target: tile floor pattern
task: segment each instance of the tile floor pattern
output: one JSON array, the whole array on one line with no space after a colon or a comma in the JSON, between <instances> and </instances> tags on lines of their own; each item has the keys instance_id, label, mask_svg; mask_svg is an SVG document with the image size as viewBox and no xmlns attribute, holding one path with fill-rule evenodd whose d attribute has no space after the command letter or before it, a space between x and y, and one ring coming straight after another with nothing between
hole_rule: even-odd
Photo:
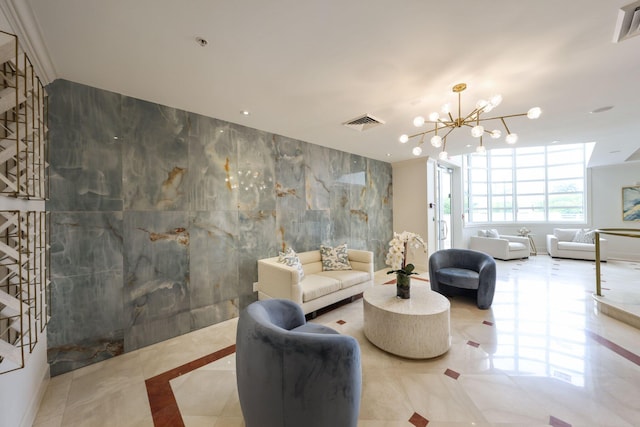
<instances>
[{"instance_id":1,"label":"tile floor pattern","mask_svg":"<svg viewBox=\"0 0 640 427\"><path fill-rule=\"evenodd\" d=\"M359 339L362 353L363 385L359 427L440 426L638 426L640 420L640 330L594 311L595 270L593 262L552 259L545 255L521 261L498 262L498 285L491 310L478 310L472 301L462 298L451 299L452 347L445 355L429 360L408 360L385 353L368 342L362 331L362 299L321 314L314 320ZM234 336L237 318L52 378L38 413L35 426L154 426L153 412L158 418L155 425L232 427L244 425L235 386ZM640 263L610 261L602 267L604 292L640 292ZM387 282L390 278L383 272L376 275L377 284Z\"/></svg>"}]
</instances>

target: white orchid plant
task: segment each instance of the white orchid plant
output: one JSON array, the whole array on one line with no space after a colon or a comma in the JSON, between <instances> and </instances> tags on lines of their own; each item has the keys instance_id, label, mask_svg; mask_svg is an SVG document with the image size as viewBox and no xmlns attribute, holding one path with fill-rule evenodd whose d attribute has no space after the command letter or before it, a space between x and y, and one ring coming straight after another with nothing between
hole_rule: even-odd
<instances>
[{"instance_id":1,"label":"white orchid plant","mask_svg":"<svg viewBox=\"0 0 640 427\"><path fill-rule=\"evenodd\" d=\"M407 251L409 247L419 248L422 247L426 250L426 244L421 236L415 233L404 231L401 233L394 232L394 237L389 243L389 250L387 254L385 263L393 269L386 274L391 274L393 273L406 275L419 274L414 272L415 268L414 264L407 264L406 259Z\"/></svg>"}]
</instances>

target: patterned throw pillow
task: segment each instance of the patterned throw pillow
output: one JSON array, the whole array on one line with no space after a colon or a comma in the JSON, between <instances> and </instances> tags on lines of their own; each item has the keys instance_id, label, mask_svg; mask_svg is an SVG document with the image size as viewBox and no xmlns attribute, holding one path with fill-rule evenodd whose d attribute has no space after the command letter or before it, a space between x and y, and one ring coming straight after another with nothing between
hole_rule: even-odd
<instances>
[{"instance_id":1,"label":"patterned throw pillow","mask_svg":"<svg viewBox=\"0 0 640 427\"><path fill-rule=\"evenodd\" d=\"M333 247L321 245L320 249L323 271L348 270L352 270L348 257L348 252L346 243L333 248Z\"/></svg>"},{"instance_id":2,"label":"patterned throw pillow","mask_svg":"<svg viewBox=\"0 0 640 427\"><path fill-rule=\"evenodd\" d=\"M576 243L585 243L594 244L595 242L595 232L588 229L582 229L577 231L572 241Z\"/></svg>"},{"instance_id":3,"label":"patterned throw pillow","mask_svg":"<svg viewBox=\"0 0 640 427\"><path fill-rule=\"evenodd\" d=\"M278 262L282 263L288 266L297 268L300 281L304 278L304 271L301 263L299 258L295 252L292 248L288 248L285 252L279 252L279 257Z\"/></svg>"},{"instance_id":4,"label":"patterned throw pillow","mask_svg":"<svg viewBox=\"0 0 640 427\"><path fill-rule=\"evenodd\" d=\"M490 229L486 231L486 237L491 238L499 238L499 232L496 230L498 229Z\"/></svg>"}]
</instances>

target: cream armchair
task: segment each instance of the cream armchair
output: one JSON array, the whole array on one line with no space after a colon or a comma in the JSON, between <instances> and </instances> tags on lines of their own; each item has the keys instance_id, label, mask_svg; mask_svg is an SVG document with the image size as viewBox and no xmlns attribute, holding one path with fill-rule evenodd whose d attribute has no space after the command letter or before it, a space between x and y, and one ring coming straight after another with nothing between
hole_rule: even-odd
<instances>
[{"instance_id":1,"label":"cream armchair","mask_svg":"<svg viewBox=\"0 0 640 427\"><path fill-rule=\"evenodd\" d=\"M497 259L506 260L528 258L530 254L530 243L528 237L505 235L498 235L498 237L493 237L471 236L469 249L480 251L488 254Z\"/></svg>"}]
</instances>

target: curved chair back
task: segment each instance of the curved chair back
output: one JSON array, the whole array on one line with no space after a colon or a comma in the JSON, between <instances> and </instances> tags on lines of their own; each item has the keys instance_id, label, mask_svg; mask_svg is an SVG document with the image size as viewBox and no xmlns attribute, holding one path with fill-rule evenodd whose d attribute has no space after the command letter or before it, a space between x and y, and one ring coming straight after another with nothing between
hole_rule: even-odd
<instances>
[{"instance_id":1,"label":"curved chair back","mask_svg":"<svg viewBox=\"0 0 640 427\"><path fill-rule=\"evenodd\" d=\"M236 345L236 366L238 393L246 427L296 427L300 426L319 427L357 427L361 394L361 370L360 349L356 338L340 334L329 328L313 323L306 324L304 315L300 306L289 300L272 299L254 302L242 311L238 323Z\"/></svg>"},{"instance_id":2,"label":"curved chair back","mask_svg":"<svg viewBox=\"0 0 640 427\"><path fill-rule=\"evenodd\" d=\"M479 251L464 249L447 249L437 251L429 257L429 272L431 289L442 294L447 294L448 287L470 289L476 290L476 301L478 308L485 309L490 308L494 296L496 281L496 261L489 255Z\"/></svg>"}]
</instances>

